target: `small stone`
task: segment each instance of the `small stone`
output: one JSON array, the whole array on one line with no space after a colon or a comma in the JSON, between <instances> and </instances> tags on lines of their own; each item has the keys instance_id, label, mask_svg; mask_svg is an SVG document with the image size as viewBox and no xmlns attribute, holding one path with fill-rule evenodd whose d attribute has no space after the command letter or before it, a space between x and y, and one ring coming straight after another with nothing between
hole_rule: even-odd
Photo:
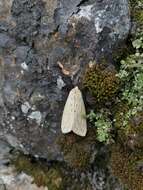
<instances>
[{"instance_id":1,"label":"small stone","mask_svg":"<svg viewBox=\"0 0 143 190\"><path fill-rule=\"evenodd\" d=\"M34 120L36 120L37 124L39 124L40 125L42 117L41 112L40 111L37 111L33 112L27 117Z\"/></svg>"},{"instance_id":2,"label":"small stone","mask_svg":"<svg viewBox=\"0 0 143 190\"><path fill-rule=\"evenodd\" d=\"M0 190L6 190L5 184L4 183L2 179L0 177Z\"/></svg>"},{"instance_id":3,"label":"small stone","mask_svg":"<svg viewBox=\"0 0 143 190\"><path fill-rule=\"evenodd\" d=\"M57 85L60 90L66 85L62 79L62 77L60 75L57 80Z\"/></svg>"},{"instance_id":4,"label":"small stone","mask_svg":"<svg viewBox=\"0 0 143 190\"><path fill-rule=\"evenodd\" d=\"M31 107L29 103L30 102L25 102L25 103L21 105L21 109L24 114L27 114L29 110L30 108L31 110Z\"/></svg>"},{"instance_id":5,"label":"small stone","mask_svg":"<svg viewBox=\"0 0 143 190\"><path fill-rule=\"evenodd\" d=\"M11 8L13 0L0 0L0 20L3 19L1 20L6 20L4 19L9 20L11 16L11 14L10 16L11 10Z\"/></svg>"},{"instance_id":6,"label":"small stone","mask_svg":"<svg viewBox=\"0 0 143 190\"><path fill-rule=\"evenodd\" d=\"M28 71L28 66L24 61L22 64L21 62L21 67L26 71Z\"/></svg>"},{"instance_id":7,"label":"small stone","mask_svg":"<svg viewBox=\"0 0 143 190\"><path fill-rule=\"evenodd\" d=\"M15 117L13 116L10 117L12 118L10 119L15 120Z\"/></svg>"}]
</instances>

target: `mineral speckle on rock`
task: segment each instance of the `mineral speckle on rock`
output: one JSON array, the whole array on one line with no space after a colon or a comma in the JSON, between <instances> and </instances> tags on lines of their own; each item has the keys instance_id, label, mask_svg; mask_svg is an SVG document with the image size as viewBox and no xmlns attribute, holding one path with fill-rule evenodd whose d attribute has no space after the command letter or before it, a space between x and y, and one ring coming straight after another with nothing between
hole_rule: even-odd
<instances>
[{"instance_id":1,"label":"mineral speckle on rock","mask_svg":"<svg viewBox=\"0 0 143 190\"><path fill-rule=\"evenodd\" d=\"M28 67L26 63L24 62L20 64L22 65L21 66L23 70L28 71Z\"/></svg>"},{"instance_id":2,"label":"mineral speckle on rock","mask_svg":"<svg viewBox=\"0 0 143 190\"><path fill-rule=\"evenodd\" d=\"M33 112L27 117L31 119L36 120L37 124L39 124L40 125L42 117L41 113L38 111L34 111L36 112Z\"/></svg>"},{"instance_id":3,"label":"mineral speckle on rock","mask_svg":"<svg viewBox=\"0 0 143 190\"><path fill-rule=\"evenodd\" d=\"M30 102L23 102L25 103L21 105L21 109L24 114L27 114L29 110L31 107L29 103Z\"/></svg>"},{"instance_id":4,"label":"mineral speckle on rock","mask_svg":"<svg viewBox=\"0 0 143 190\"><path fill-rule=\"evenodd\" d=\"M57 85L60 90L66 85L62 79L62 77L60 75L57 80Z\"/></svg>"},{"instance_id":5,"label":"mineral speckle on rock","mask_svg":"<svg viewBox=\"0 0 143 190\"><path fill-rule=\"evenodd\" d=\"M89 20L90 21L91 20L93 15L92 16L92 11L93 5L88 5L84 6L81 6L79 11L76 15L77 19L78 17L81 18L83 17Z\"/></svg>"}]
</instances>

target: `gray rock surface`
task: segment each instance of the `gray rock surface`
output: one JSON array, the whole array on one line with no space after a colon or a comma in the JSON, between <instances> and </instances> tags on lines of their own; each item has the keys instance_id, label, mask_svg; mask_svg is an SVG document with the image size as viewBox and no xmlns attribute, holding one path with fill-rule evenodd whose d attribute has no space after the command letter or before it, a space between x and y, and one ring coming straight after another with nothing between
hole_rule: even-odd
<instances>
[{"instance_id":1,"label":"gray rock surface","mask_svg":"<svg viewBox=\"0 0 143 190\"><path fill-rule=\"evenodd\" d=\"M62 136L60 128L61 117L64 105L69 92L72 87L79 84L85 68L89 61L94 59L98 62L104 58L109 65L113 64L112 54L127 37L130 29L130 23L129 6L127 0L91 0L87 1L75 0L42 0L14 0L12 6L10 1L5 1L10 3L8 6L8 17L11 12L11 22L0 18L0 84L0 130L4 137L8 135L14 136L20 144L21 149L26 151L33 155L46 158L48 160L64 160L63 155L58 142L59 138ZM0 5L0 15L4 14ZM30 106L25 108L25 101Z\"/></svg>"},{"instance_id":2,"label":"gray rock surface","mask_svg":"<svg viewBox=\"0 0 143 190\"><path fill-rule=\"evenodd\" d=\"M3 167L2 169L1 167L0 174L0 190L48 190L48 188L46 187L39 187L35 184L33 183L33 179L32 177L27 175L24 173L19 174L15 172L14 168L12 167Z\"/></svg>"},{"instance_id":3,"label":"gray rock surface","mask_svg":"<svg viewBox=\"0 0 143 190\"><path fill-rule=\"evenodd\" d=\"M13 0L1 0L0 3L0 19L6 20L9 21L11 16L11 8Z\"/></svg>"}]
</instances>

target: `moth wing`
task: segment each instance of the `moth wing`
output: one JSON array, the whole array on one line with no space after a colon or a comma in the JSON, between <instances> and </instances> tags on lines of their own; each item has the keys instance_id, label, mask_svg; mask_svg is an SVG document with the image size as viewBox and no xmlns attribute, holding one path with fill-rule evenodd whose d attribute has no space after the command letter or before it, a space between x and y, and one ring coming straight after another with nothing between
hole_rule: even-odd
<instances>
[{"instance_id":1,"label":"moth wing","mask_svg":"<svg viewBox=\"0 0 143 190\"><path fill-rule=\"evenodd\" d=\"M72 127L74 122L74 90L73 88L70 92L65 105L64 108L64 109L62 117L61 128L62 133L66 134L67 133L71 132L72 131Z\"/></svg>"},{"instance_id":2,"label":"moth wing","mask_svg":"<svg viewBox=\"0 0 143 190\"><path fill-rule=\"evenodd\" d=\"M72 131L76 134L80 136L86 136L87 130L87 124L85 116L86 116L86 112L84 103L83 98L81 92L78 88L75 89L74 100L74 121L72 127Z\"/></svg>"}]
</instances>

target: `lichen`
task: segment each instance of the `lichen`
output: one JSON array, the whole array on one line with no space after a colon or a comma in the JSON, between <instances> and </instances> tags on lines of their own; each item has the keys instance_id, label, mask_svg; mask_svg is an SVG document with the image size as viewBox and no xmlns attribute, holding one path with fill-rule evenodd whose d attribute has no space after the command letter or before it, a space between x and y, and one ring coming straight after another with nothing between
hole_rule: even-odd
<instances>
[{"instance_id":1,"label":"lichen","mask_svg":"<svg viewBox=\"0 0 143 190\"><path fill-rule=\"evenodd\" d=\"M131 12L133 21L137 22L137 27L135 31L136 33L132 36L131 40L132 44L132 52L124 58L121 62L119 72L117 76L121 79L121 87L120 91L119 98L115 107L116 108L112 110L113 122L116 134L115 137L115 143L112 148L111 153L111 167L114 175L118 177L122 182L122 183L126 185L129 190L143 190L143 98L142 94L143 90L143 56L142 52L143 48L143 35L142 31L143 17L142 11L143 7L143 0L131 0Z\"/></svg>"},{"instance_id":2,"label":"lichen","mask_svg":"<svg viewBox=\"0 0 143 190\"><path fill-rule=\"evenodd\" d=\"M89 90L92 95L95 99L95 102L99 103L103 103L109 101L111 101L116 95L118 91L119 87L119 82L118 77L116 77L117 72L113 69L108 69L103 65L96 64L93 62L92 66L88 68L85 74L83 81L83 85L85 89Z\"/></svg>"},{"instance_id":3,"label":"lichen","mask_svg":"<svg viewBox=\"0 0 143 190\"><path fill-rule=\"evenodd\" d=\"M91 122L92 127L96 128L96 139L100 142L109 144L107 143L109 143L111 139L111 135L110 132L112 127L112 123L110 119L109 119L107 115L108 115L107 110L102 110L101 108L100 112L96 113L92 110L87 116L87 119L88 117L90 124Z\"/></svg>"}]
</instances>

